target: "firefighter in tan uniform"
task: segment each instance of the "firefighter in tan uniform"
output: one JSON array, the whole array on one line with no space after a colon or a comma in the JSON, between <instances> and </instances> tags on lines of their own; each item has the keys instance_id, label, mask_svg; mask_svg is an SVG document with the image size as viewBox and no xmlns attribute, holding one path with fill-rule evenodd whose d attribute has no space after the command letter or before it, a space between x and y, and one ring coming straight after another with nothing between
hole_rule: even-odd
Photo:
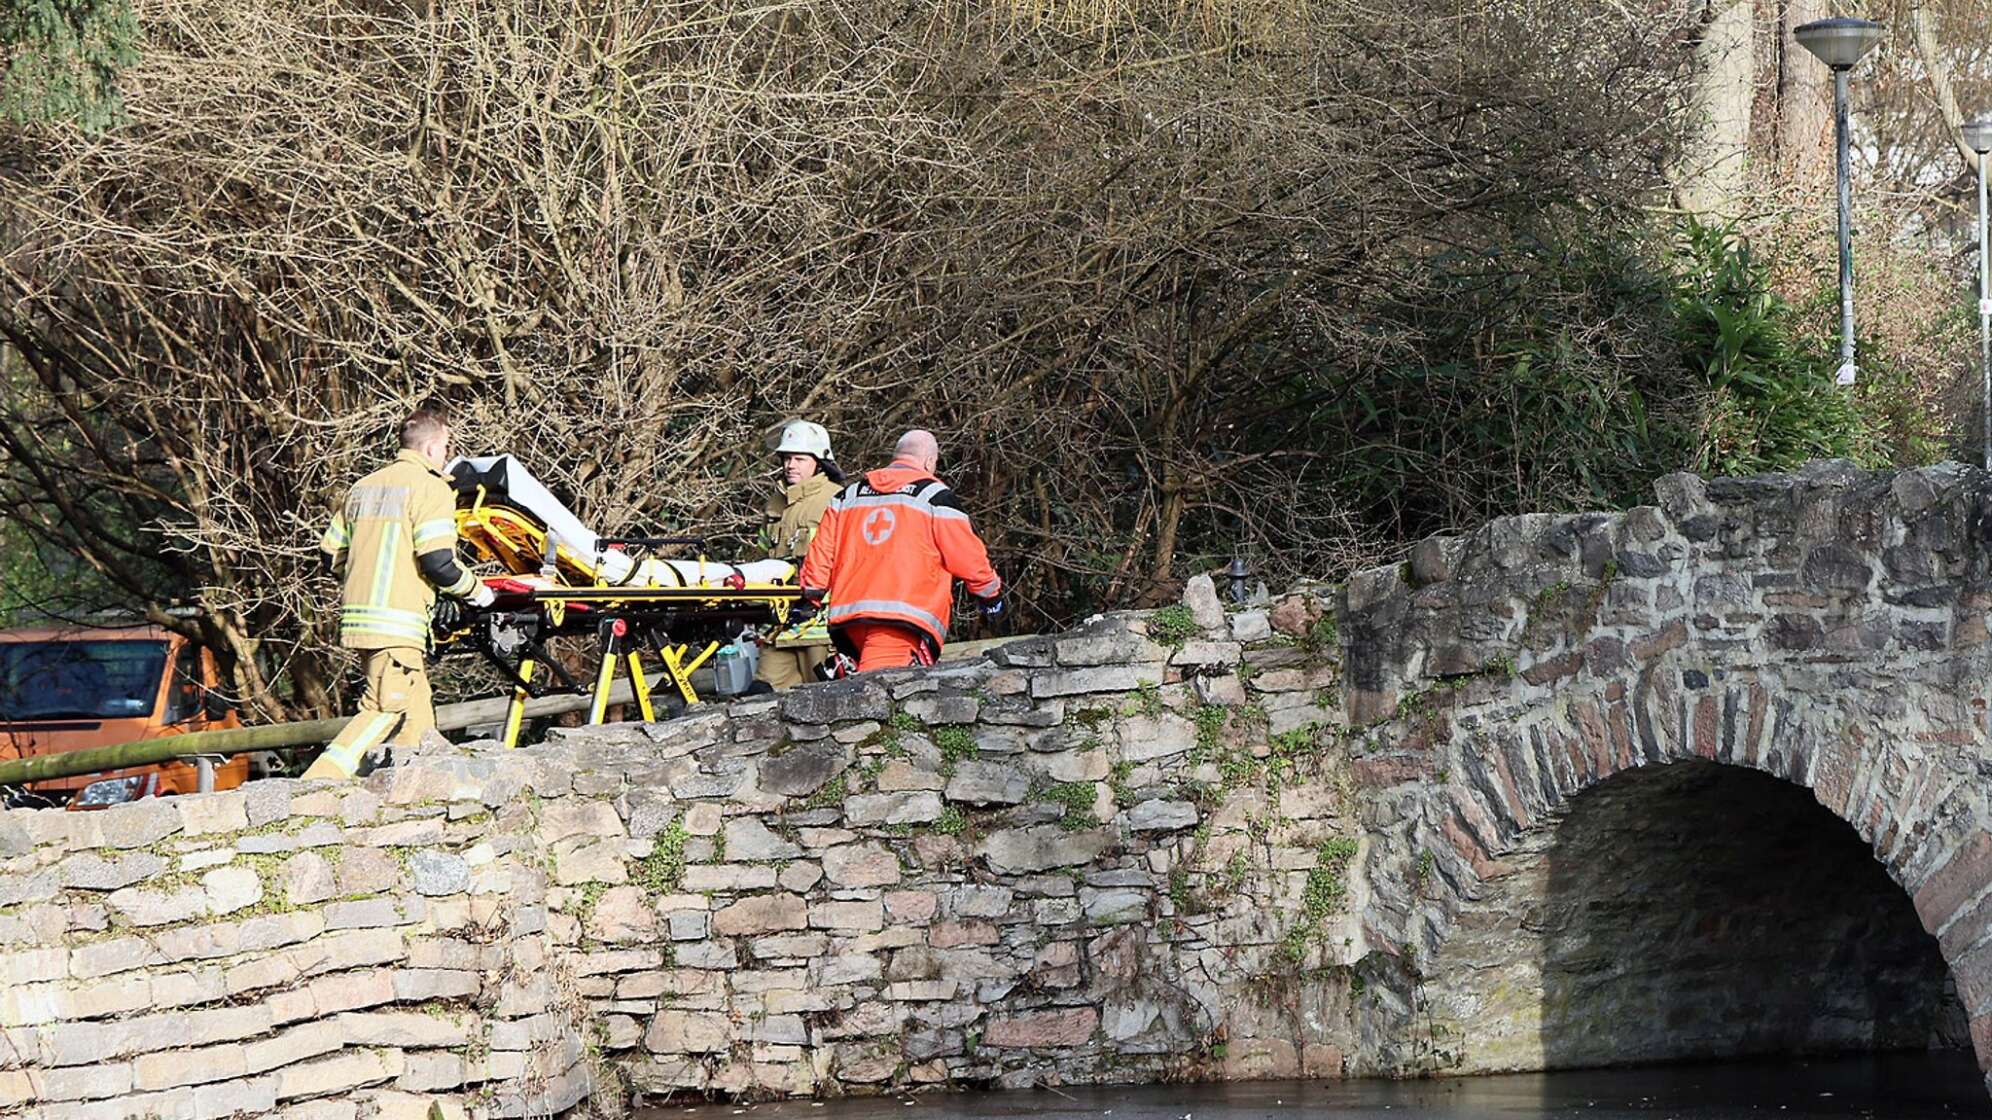
<instances>
[{"instance_id":1,"label":"firefighter in tan uniform","mask_svg":"<svg viewBox=\"0 0 1992 1120\"><path fill-rule=\"evenodd\" d=\"M329 568L344 572L339 644L364 654L365 684L357 713L304 774L308 779L356 776L369 755L384 744L412 747L436 723L423 660L430 641L430 615L438 592L484 607L494 594L457 562L454 494L441 467L449 459L450 429L440 415L426 409L415 411L400 427L400 450L393 462L356 482L319 543Z\"/></svg>"},{"instance_id":2,"label":"firefighter in tan uniform","mask_svg":"<svg viewBox=\"0 0 1992 1120\"><path fill-rule=\"evenodd\" d=\"M828 432L819 424L797 420L784 425L775 451L781 464L783 491L769 498L765 508L768 539L767 558L789 561L800 568L826 509L841 487L844 477L834 462ZM817 642L806 642L795 630L783 630L761 647L755 679L775 691L818 680L818 669L832 653L826 630Z\"/></svg>"}]
</instances>

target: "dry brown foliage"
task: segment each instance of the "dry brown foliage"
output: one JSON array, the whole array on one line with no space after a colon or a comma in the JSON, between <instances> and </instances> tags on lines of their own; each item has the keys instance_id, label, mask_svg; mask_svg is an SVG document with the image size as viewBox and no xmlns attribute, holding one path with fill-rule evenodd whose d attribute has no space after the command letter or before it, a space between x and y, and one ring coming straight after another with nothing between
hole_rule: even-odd
<instances>
[{"instance_id":1,"label":"dry brown foliage","mask_svg":"<svg viewBox=\"0 0 1992 1120\"><path fill-rule=\"evenodd\" d=\"M231 655L241 693L265 716L333 708L342 662L326 641L332 595L308 564L324 511L346 482L385 454L390 425L413 401L440 396L458 416L464 450L517 452L603 530L746 527L768 426L792 413L826 421L847 467L876 464L899 430L919 423L943 434L944 464L1019 591L1026 626L1169 595L1186 572L1244 548L1271 574L1332 574L1384 545L1336 496L1336 464L1305 437L1308 371L1380 363L1405 340L1378 333L1372 309L1420 298L1422 257L1483 246L1543 209L1609 212L1656 187L1674 133L1666 112L1684 54L1660 4L1345 0L1016 1L990 6L777 0L761 5L517 0L472 6L389 0L144 0L144 54L125 81L129 123L95 137L53 127L0 130L0 334L11 346L0 508L156 616L177 596L199 608L183 625Z\"/></svg>"}]
</instances>

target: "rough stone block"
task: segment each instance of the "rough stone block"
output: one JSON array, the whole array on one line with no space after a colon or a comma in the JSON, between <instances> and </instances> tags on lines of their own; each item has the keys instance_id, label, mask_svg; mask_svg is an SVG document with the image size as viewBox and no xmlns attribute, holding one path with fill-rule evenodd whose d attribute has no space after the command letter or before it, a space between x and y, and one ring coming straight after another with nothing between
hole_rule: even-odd
<instances>
[{"instance_id":1,"label":"rough stone block","mask_svg":"<svg viewBox=\"0 0 1992 1120\"><path fill-rule=\"evenodd\" d=\"M678 963L690 968L724 970L730 970L738 967L737 955L731 943L724 941L709 940L705 941L684 941L674 944L674 955Z\"/></svg>"},{"instance_id":2,"label":"rough stone block","mask_svg":"<svg viewBox=\"0 0 1992 1120\"><path fill-rule=\"evenodd\" d=\"M465 1064L462 1058L454 1054L425 1054L410 1054L406 1060L403 1073L395 1083L398 1089L414 1092L433 1092L454 1089L466 1083Z\"/></svg>"},{"instance_id":3,"label":"rough stone block","mask_svg":"<svg viewBox=\"0 0 1992 1120\"><path fill-rule=\"evenodd\" d=\"M47 901L57 898L60 892L60 883L54 871L41 871L32 874L12 875L0 875L0 908Z\"/></svg>"},{"instance_id":4,"label":"rough stone block","mask_svg":"<svg viewBox=\"0 0 1992 1120\"><path fill-rule=\"evenodd\" d=\"M306 964L303 972L308 976L375 965L394 963L405 959L406 950L402 935L394 928L373 928L338 932L315 941L301 951Z\"/></svg>"},{"instance_id":5,"label":"rough stone block","mask_svg":"<svg viewBox=\"0 0 1992 1120\"><path fill-rule=\"evenodd\" d=\"M10 859L26 855L32 852L36 844L36 840L25 825L18 819L22 814L18 813L0 814L0 859Z\"/></svg>"},{"instance_id":6,"label":"rough stone block","mask_svg":"<svg viewBox=\"0 0 1992 1120\"><path fill-rule=\"evenodd\" d=\"M818 742L795 746L762 761L760 765L760 788L768 792L785 796L806 796L815 792L849 767L847 749L832 742Z\"/></svg>"},{"instance_id":7,"label":"rough stone block","mask_svg":"<svg viewBox=\"0 0 1992 1120\"><path fill-rule=\"evenodd\" d=\"M236 837L234 844L237 851L247 854L267 854L289 852L307 848L339 845L345 841L346 836L339 826L328 821L316 821L297 831L253 834Z\"/></svg>"},{"instance_id":8,"label":"rough stone block","mask_svg":"<svg viewBox=\"0 0 1992 1120\"><path fill-rule=\"evenodd\" d=\"M846 953L826 957L817 962L815 983L822 986L831 986L876 981L882 977L882 966L877 956L867 953Z\"/></svg>"},{"instance_id":9,"label":"rough stone block","mask_svg":"<svg viewBox=\"0 0 1992 1120\"><path fill-rule=\"evenodd\" d=\"M9 986L67 979L69 972L69 950L59 945L0 954L0 982Z\"/></svg>"},{"instance_id":10,"label":"rough stone block","mask_svg":"<svg viewBox=\"0 0 1992 1120\"><path fill-rule=\"evenodd\" d=\"M806 861L797 861L784 866L778 876L778 882L783 889L800 893L810 890L823 879L823 871L819 864Z\"/></svg>"},{"instance_id":11,"label":"rough stone block","mask_svg":"<svg viewBox=\"0 0 1992 1120\"><path fill-rule=\"evenodd\" d=\"M977 853L987 860L991 869L1003 874L1017 874L1088 863L1097 858L1112 845L1110 834L1100 830L1069 832L1057 825L1039 825L1025 828L1000 830L991 834L977 846Z\"/></svg>"},{"instance_id":12,"label":"rough stone block","mask_svg":"<svg viewBox=\"0 0 1992 1120\"><path fill-rule=\"evenodd\" d=\"M263 889L260 878L255 871L245 867L226 866L213 869L202 876L202 882L207 898L207 913L223 915L254 905L263 898Z\"/></svg>"},{"instance_id":13,"label":"rough stone block","mask_svg":"<svg viewBox=\"0 0 1992 1120\"><path fill-rule=\"evenodd\" d=\"M1017 766L991 761L971 760L960 763L946 787L946 796L950 800L983 805L1021 803L1028 795L1031 783L1024 771Z\"/></svg>"},{"instance_id":14,"label":"rough stone block","mask_svg":"<svg viewBox=\"0 0 1992 1120\"><path fill-rule=\"evenodd\" d=\"M823 934L783 934L754 940L749 947L750 954L759 961L790 961L822 955L829 947L829 937Z\"/></svg>"},{"instance_id":15,"label":"rough stone block","mask_svg":"<svg viewBox=\"0 0 1992 1120\"><path fill-rule=\"evenodd\" d=\"M142 1091L154 1091L210 1082L239 1078L252 1071L247 1068L245 1044L228 1043L194 1050L178 1050L140 1055L126 1069L126 1076L132 1087Z\"/></svg>"},{"instance_id":16,"label":"rough stone block","mask_svg":"<svg viewBox=\"0 0 1992 1120\"><path fill-rule=\"evenodd\" d=\"M674 941L694 941L701 940L709 936L710 922L710 913L695 911L677 911L670 914L667 919L669 937Z\"/></svg>"},{"instance_id":17,"label":"rough stone block","mask_svg":"<svg viewBox=\"0 0 1992 1120\"><path fill-rule=\"evenodd\" d=\"M707 837L718 834L721 821L721 812L718 805L709 801L701 801L685 808L685 832L696 837Z\"/></svg>"},{"instance_id":18,"label":"rough stone block","mask_svg":"<svg viewBox=\"0 0 1992 1120\"><path fill-rule=\"evenodd\" d=\"M997 918L1005 916L1012 907L1016 891L1008 887L984 884L966 884L950 888L942 896L943 906L947 913L959 917L974 917Z\"/></svg>"},{"instance_id":19,"label":"rough stone block","mask_svg":"<svg viewBox=\"0 0 1992 1120\"><path fill-rule=\"evenodd\" d=\"M960 987L959 982L951 979L936 979L895 982L887 985L886 998L900 1002L934 1002L954 999Z\"/></svg>"},{"instance_id":20,"label":"rough stone block","mask_svg":"<svg viewBox=\"0 0 1992 1120\"><path fill-rule=\"evenodd\" d=\"M833 741L847 746L863 742L881 730L883 725L875 721L864 721L856 723L840 725L832 730L829 738Z\"/></svg>"},{"instance_id":21,"label":"rough stone block","mask_svg":"<svg viewBox=\"0 0 1992 1120\"><path fill-rule=\"evenodd\" d=\"M936 949L948 949L972 946L985 946L997 944L1001 938L997 929L992 923L980 921L951 921L934 924L929 931L929 944Z\"/></svg>"},{"instance_id":22,"label":"rough stone block","mask_svg":"<svg viewBox=\"0 0 1992 1120\"><path fill-rule=\"evenodd\" d=\"M1185 582L1181 600L1184 606L1188 607L1193 619L1200 628L1208 632L1224 630L1226 622L1224 609L1211 576L1207 574L1198 574Z\"/></svg>"},{"instance_id":23,"label":"rough stone block","mask_svg":"<svg viewBox=\"0 0 1992 1120\"><path fill-rule=\"evenodd\" d=\"M1194 804L1184 801L1150 800L1136 803L1126 813L1128 827L1134 832L1163 832L1195 827L1199 819L1199 814Z\"/></svg>"},{"instance_id":24,"label":"rough stone block","mask_svg":"<svg viewBox=\"0 0 1992 1120\"><path fill-rule=\"evenodd\" d=\"M218 1120L222 1118L267 1113L275 1108L278 1079L274 1077L260 1077L194 1086L190 1089L176 1091L188 1094L188 1120Z\"/></svg>"},{"instance_id":25,"label":"rough stone block","mask_svg":"<svg viewBox=\"0 0 1992 1120\"><path fill-rule=\"evenodd\" d=\"M35 1070L28 1074L30 1082L39 1082L37 1094L43 1101L58 1102L96 1100L119 1097L138 1089L179 1087L187 1082L175 1080L159 1087L136 1083L133 1062L100 1063L96 1066Z\"/></svg>"},{"instance_id":26,"label":"rough stone block","mask_svg":"<svg viewBox=\"0 0 1992 1120\"><path fill-rule=\"evenodd\" d=\"M1243 643L1248 643L1266 640L1272 636L1272 630L1268 613L1262 610L1246 610L1232 616L1230 620L1230 632L1233 640Z\"/></svg>"},{"instance_id":27,"label":"rough stone block","mask_svg":"<svg viewBox=\"0 0 1992 1120\"><path fill-rule=\"evenodd\" d=\"M1162 713L1157 715L1135 715L1120 722L1117 732L1123 760L1138 763L1185 753L1196 747L1196 727L1191 721L1173 713Z\"/></svg>"},{"instance_id":28,"label":"rough stone block","mask_svg":"<svg viewBox=\"0 0 1992 1120\"><path fill-rule=\"evenodd\" d=\"M277 1075L276 1099L283 1100L348 1092L396 1079L403 1071L403 1056L397 1051L347 1050L335 1056L285 1067Z\"/></svg>"},{"instance_id":29,"label":"rough stone block","mask_svg":"<svg viewBox=\"0 0 1992 1120\"><path fill-rule=\"evenodd\" d=\"M798 723L824 725L848 721L871 720L882 722L890 718L892 711L890 696L883 685L868 677L856 677L844 681L790 690L781 696L781 712L786 719Z\"/></svg>"},{"instance_id":30,"label":"rough stone block","mask_svg":"<svg viewBox=\"0 0 1992 1120\"><path fill-rule=\"evenodd\" d=\"M791 1014L770 1014L757 1020L751 1019L738 1029L738 1036L752 1042L791 1045L803 1045L809 1041L808 1032L800 1016Z\"/></svg>"},{"instance_id":31,"label":"rough stone block","mask_svg":"<svg viewBox=\"0 0 1992 1120\"><path fill-rule=\"evenodd\" d=\"M605 839L590 842L585 841L554 849L554 880L560 886L572 886L592 882L619 884L627 882L628 876L623 841Z\"/></svg>"},{"instance_id":32,"label":"rough stone block","mask_svg":"<svg viewBox=\"0 0 1992 1120\"><path fill-rule=\"evenodd\" d=\"M846 819L853 825L887 825L924 823L936 820L942 815L943 806L940 796L931 792L917 791L912 792L860 795L850 797L845 804Z\"/></svg>"},{"instance_id":33,"label":"rough stone block","mask_svg":"<svg viewBox=\"0 0 1992 1120\"><path fill-rule=\"evenodd\" d=\"M249 826L247 811L247 794L241 790L226 791L182 796L174 799L180 812L183 833L187 835L202 835L240 832Z\"/></svg>"},{"instance_id":34,"label":"rough stone block","mask_svg":"<svg viewBox=\"0 0 1992 1120\"><path fill-rule=\"evenodd\" d=\"M432 817L406 820L370 828L353 829L346 834L347 841L355 845L375 847L421 847L440 846L444 841L443 821L439 818ZM365 819L371 819L375 814L369 810ZM353 823L353 815L347 814L348 823ZM348 795L348 803L355 800L354 795Z\"/></svg>"},{"instance_id":35,"label":"rough stone block","mask_svg":"<svg viewBox=\"0 0 1992 1120\"><path fill-rule=\"evenodd\" d=\"M448 852L418 850L410 853L408 864L414 891L423 896L441 896L462 893L469 890L471 881L469 865L463 857Z\"/></svg>"},{"instance_id":36,"label":"rough stone block","mask_svg":"<svg viewBox=\"0 0 1992 1120\"><path fill-rule=\"evenodd\" d=\"M935 892L919 890L885 892L883 902L887 913L895 923L915 925L930 921L938 910L938 897Z\"/></svg>"},{"instance_id":37,"label":"rough stone block","mask_svg":"<svg viewBox=\"0 0 1992 1120\"><path fill-rule=\"evenodd\" d=\"M778 872L772 867L747 864L695 864L686 868L682 882L684 890L733 892L771 889L776 885Z\"/></svg>"},{"instance_id":38,"label":"rough stone block","mask_svg":"<svg viewBox=\"0 0 1992 1120\"><path fill-rule=\"evenodd\" d=\"M896 759L886 763L876 778L875 785L880 792L893 792L927 790L939 791L943 788L945 781L935 769Z\"/></svg>"},{"instance_id":39,"label":"rough stone block","mask_svg":"<svg viewBox=\"0 0 1992 1120\"><path fill-rule=\"evenodd\" d=\"M949 725L974 723L980 713L980 702L972 696L950 693L919 696L907 700L903 708L908 715L928 725Z\"/></svg>"},{"instance_id":40,"label":"rough stone block","mask_svg":"<svg viewBox=\"0 0 1992 1120\"><path fill-rule=\"evenodd\" d=\"M89 979L123 972L153 964L164 963L168 958L147 939L128 937L76 946L71 957L70 970L78 979Z\"/></svg>"},{"instance_id":41,"label":"rough stone block","mask_svg":"<svg viewBox=\"0 0 1992 1120\"><path fill-rule=\"evenodd\" d=\"M746 898L713 913L713 931L721 936L807 929L808 908L800 896L783 893Z\"/></svg>"},{"instance_id":42,"label":"rough stone block","mask_svg":"<svg viewBox=\"0 0 1992 1120\"><path fill-rule=\"evenodd\" d=\"M1290 637L1299 638L1305 636L1322 613L1316 601L1305 595L1289 595L1283 597L1274 604L1269 614L1269 619L1272 629L1276 632ZM1414 581L1417 578L1414 558Z\"/></svg>"},{"instance_id":43,"label":"rough stone block","mask_svg":"<svg viewBox=\"0 0 1992 1120\"><path fill-rule=\"evenodd\" d=\"M1099 1025L1099 1012L1091 1006L1055 1011L1047 1011L991 1018L981 1038L982 1045L1004 1048L1030 1048L1083 1045L1091 1040Z\"/></svg>"},{"instance_id":44,"label":"rough stone block","mask_svg":"<svg viewBox=\"0 0 1992 1120\"><path fill-rule=\"evenodd\" d=\"M883 910L879 900L819 903L808 907L808 925L812 928L861 932L877 931L883 927Z\"/></svg>"},{"instance_id":45,"label":"rough stone block","mask_svg":"<svg viewBox=\"0 0 1992 1120\"><path fill-rule=\"evenodd\" d=\"M334 903L324 908L323 912L328 930L371 929L409 924L421 920L424 910L420 898L399 898L390 896L355 901Z\"/></svg>"},{"instance_id":46,"label":"rough stone block","mask_svg":"<svg viewBox=\"0 0 1992 1120\"><path fill-rule=\"evenodd\" d=\"M443 1049L466 1045L472 1040L474 1019L458 1014L432 1014L417 1011L363 1012L339 1014L323 1028L341 1038L350 1046Z\"/></svg>"},{"instance_id":47,"label":"rough stone block","mask_svg":"<svg viewBox=\"0 0 1992 1120\"><path fill-rule=\"evenodd\" d=\"M399 862L388 852L370 848L349 848L342 851L336 877L339 894L349 896L375 894L394 889L398 885L402 872Z\"/></svg>"},{"instance_id":48,"label":"rough stone block","mask_svg":"<svg viewBox=\"0 0 1992 1120\"><path fill-rule=\"evenodd\" d=\"M1116 665L1041 672L1033 676L1030 695L1038 699L1102 692L1128 692L1143 684L1158 685L1163 681L1165 669L1161 662L1132 665Z\"/></svg>"},{"instance_id":49,"label":"rough stone block","mask_svg":"<svg viewBox=\"0 0 1992 1120\"><path fill-rule=\"evenodd\" d=\"M330 862L315 852L305 851L286 859L279 874L279 880L286 902L292 906L303 906L322 902L338 894L337 877Z\"/></svg>"},{"instance_id":50,"label":"rough stone block","mask_svg":"<svg viewBox=\"0 0 1992 1120\"><path fill-rule=\"evenodd\" d=\"M874 843L835 846L823 852L822 863L823 872L830 882L841 887L873 887L895 884L901 881L901 867L897 856L882 845Z\"/></svg>"},{"instance_id":51,"label":"rough stone block","mask_svg":"<svg viewBox=\"0 0 1992 1120\"><path fill-rule=\"evenodd\" d=\"M147 799L84 815L92 818L103 845L120 849L142 848L150 846L181 830L183 826L179 810L172 799Z\"/></svg>"},{"instance_id":52,"label":"rough stone block","mask_svg":"<svg viewBox=\"0 0 1992 1120\"><path fill-rule=\"evenodd\" d=\"M603 892L585 918L585 930L591 938L608 943L648 941L656 938L658 919L641 887L624 885L610 888Z\"/></svg>"},{"instance_id":53,"label":"rough stone block","mask_svg":"<svg viewBox=\"0 0 1992 1120\"><path fill-rule=\"evenodd\" d=\"M92 852L84 852L69 857L56 866L55 870L64 887L89 890L114 891L134 884L165 870L166 864L162 858L149 852L140 852L106 858Z\"/></svg>"},{"instance_id":54,"label":"rough stone block","mask_svg":"<svg viewBox=\"0 0 1992 1120\"><path fill-rule=\"evenodd\" d=\"M1096 890L1092 888L1081 888L1078 900L1087 921L1099 925L1106 925L1145 920L1150 917L1151 895L1145 891L1126 889Z\"/></svg>"},{"instance_id":55,"label":"rough stone block","mask_svg":"<svg viewBox=\"0 0 1992 1120\"><path fill-rule=\"evenodd\" d=\"M1169 664L1173 666L1205 668L1205 669L1236 665L1241 660L1243 653L1241 644L1235 641L1219 641L1200 640L1186 642L1170 655Z\"/></svg>"},{"instance_id":56,"label":"rough stone block","mask_svg":"<svg viewBox=\"0 0 1992 1120\"><path fill-rule=\"evenodd\" d=\"M652 1020L644 1036L644 1047L652 1053L674 1054L681 1053L712 1053L725 1051L730 1045L730 1024L723 1015L668 1010L659 1012Z\"/></svg>"},{"instance_id":57,"label":"rough stone block","mask_svg":"<svg viewBox=\"0 0 1992 1120\"><path fill-rule=\"evenodd\" d=\"M393 990L397 1001L410 1002L472 998L480 994L481 984L479 973L466 970L407 969L395 971L392 975Z\"/></svg>"},{"instance_id":58,"label":"rough stone block","mask_svg":"<svg viewBox=\"0 0 1992 1120\"><path fill-rule=\"evenodd\" d=\"M802 849L771 831L758 818L742 816L727 822L724 830L726 853L729 859L751 862L797 859L802 853Z\"/></svg>"}]
</instances>

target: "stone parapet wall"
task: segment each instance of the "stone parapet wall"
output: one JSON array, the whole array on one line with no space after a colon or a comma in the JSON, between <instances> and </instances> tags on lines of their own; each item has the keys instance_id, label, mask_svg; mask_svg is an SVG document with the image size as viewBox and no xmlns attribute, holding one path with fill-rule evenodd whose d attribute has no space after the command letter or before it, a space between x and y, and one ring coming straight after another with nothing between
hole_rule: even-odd
<instances>
[{"instance_id":1,"label":"stone parapet wall","mask_svg":"<svg viewBox=\"0 0 1992 1120\"><path fill-rule=\"evenodd\" d=\"M668 723L559 730L540 746L509 752L488 743L412 756L354 785L285 781L92 813L8 812L0 821L0 1109L40 1118L425 1115L432 1101L473 1116L553 1115L584 1104L611 1113L634 1094L831 1095L925 1086L997 1086L1286 1074L1336 1076L1361 1067L1344 1014L1320 1015L1348 986L1304 981L1362 957L1355 831L1347 773L1326 746L1339 741L1340 697L1326 596L1311 592L1226 616L1202 580L1194 609L1103 618L1067 636L1015 641L981 662L869 677L696 712Z\"/></svg>"},{"instance_id":2,"label":"stone parapet wall","mask_svg":"<svg viewBox=\"0 0 1992 1120\"><path fill-rule=\"evenodd\" d=\"M0 813L0 1111L43 1119L257 1115L346 1120L378 1116L616 1114L637 1097L834 1095L922 1088L1527 1068L1668 1053L1668 1016L1628 1014L1613 1001L1632 989L1687 1011L1711 1006L1650 973L1629 990L1599 971L1628 956L1591 942L1589 890L1681 899L1684 860L1614 852L1609 837L1673 835L1641 814L1694 795L1705 776L1649 770L1598 799L1562 849L1573 801L1618 774L1676 763L1750 768L1804 789L1876 856L1869 892L1901 889L1914 914L1863 926L1805 910L1824 890L1786 890L1782 912L1815 923L1814 939L1860 927L1908 993L1885 1030L1755 1031L1755 1017L1807 1013L1728 1001L1715 1052L1773 1037L1831 1046L1865 1038L1953 1037L1961 1013L1984 1064L1992 1060L1992 789L1984 781L1992 694L1992 491L1982 473L1953 467L1873 475L1830 463L1791 477L1661 480L1658 504L1614 514L1515 517L1419 544L1409 561L1228 613L1200 578L1180 608L1099 618L1070 634L1014 641L977 662L862 677L650 724L564 730L518 752L486 743L413 756L356 784L280 782L93 813ZM1572 851L1619 859L1609 873L1557 873ZM1919 924L1941 951L1949 982L1915 958ZM1810 805L1786 799L1781 835L1802 835ZM1737 961L1778 959L1732 927ZM1763 882L1733 851L1725 882ZM1686 943L1648 957L1707 963ZM1872 1005L1840 990L1836 1015Z\"/></svg>"}]
</instances>

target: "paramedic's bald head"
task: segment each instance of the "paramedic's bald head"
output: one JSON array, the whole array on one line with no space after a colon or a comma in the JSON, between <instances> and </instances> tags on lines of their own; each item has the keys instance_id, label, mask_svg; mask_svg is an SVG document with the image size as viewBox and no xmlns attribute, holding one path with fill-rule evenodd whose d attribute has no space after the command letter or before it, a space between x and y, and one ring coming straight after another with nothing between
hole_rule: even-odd
<instances>
[{"instance_id":1,"label":"paramedic's bald head","mask_svg":"<svg viewBox=\"0 0 1992 1120\"><path fill-rule=\"evenodd\" d=\"M895 448L895 459L910 462L929 472L936 470L938 465L938 442L931 432L915 428L901 436Z\"/></svg>"}]
</instances>

